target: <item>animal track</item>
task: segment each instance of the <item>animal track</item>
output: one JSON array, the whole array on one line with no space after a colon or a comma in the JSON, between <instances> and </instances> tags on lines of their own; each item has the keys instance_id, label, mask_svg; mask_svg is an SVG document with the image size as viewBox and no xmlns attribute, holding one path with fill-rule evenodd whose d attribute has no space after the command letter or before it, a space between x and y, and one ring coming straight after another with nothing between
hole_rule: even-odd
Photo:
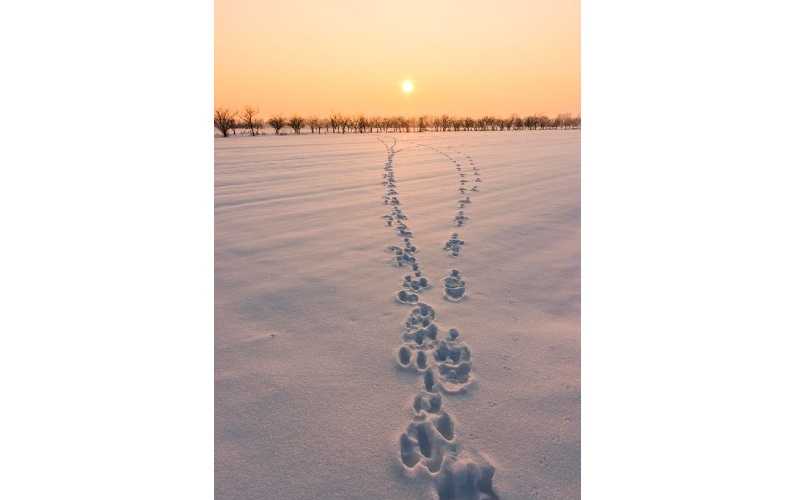
<instances>
[{"instance_id":1,"label":"animal track","mask_svg":"<svg viewBox=\"0 0 794 500\"><path fill-rule=\"evenodd\" d=\"M424 411L428 413L439 413L442 402L441 396L437 394L420 393L415 396L413 405L416 412Z\"/></svg>"},{"instance_id":2,"label":"animal track","mask_svg":"<svg viewBox=\"0 0 794 500\"><path fill-rule=\"evenodd\" d=\"M397 298L398 300L403 303L413 304L417 303L419 299L417 294L411 293L404 290L398 291Z\"/></svg>"},{"instance_id":3,"label":"animal track","mask_svg":"<svg viewBox=\"0 0 794 500\"><path fill-rule=\"evenodd\" d=\"M452 433L451 421L445 412L439 415L427 414L421 411L400 438L401 457L403 464L410 468L416 467L419 463L426 468L428 472L435 473L439 471L446 456L453 452L455 447L449 444L453 437L447 440L441 430ZM440 422L442 414L447 419ZM450 426L445 428L445 424Z\"/></svg>"},{"instance_id":4,"label":"animal track","mask_svg":"<svg viewBox=\"0 0 794 500\"><path fill-rule=\"evenodd\" d=\"M467 346L457 341L459 335L457 330L453 328L449 330L449 335L447 339L440 341L437 347L434 351L435 369L439 376L439 383L443 391L449 393L457 393L463 391L470 382L471 362L471 355Z\"/></svg>"},{"instance_id":5,"label":"animal track","mask_svg":"<svg viewBox=\"0 0 794 500\"><path fill-rule=\"evenodd\" d=\"M435 473L440 470L443 462L453 457L457 450L455 439L454 423L450 415L441 409L441 397L436 394L420 393L414 399L414 409L416 413L414 419L400 438L401 460L406 467L413 468L420 464L426 468L428 472Z\"/></svg>"},{"instance_id":6,"label":"animal track","mask_svg":"<svg viewBox=\"0 0 794 500\"><path fill-rule=\"evenodd\" d=\"M457 226L462 226L468 219L467 215L466 217L463 211L459 211L459 212L455 217L454 219Z\"/></svg>"},{"instance_id":7,"label":"animal track","mask_svg":"<svg viewBox=\"0 0 794 500\"><path fill-rule=\"evenodd\" d=\"M454 269L451 272L450 276L444 279L446 298L452 301L457 301L461 300L465 293L466 285L465 281L462 279L458 270Z\"/></svg>"},{"instance_id":8,"label":"animal track","mask_svg":"<svg viewBox=\"0 0 794 500\"><path fill-rule=\"evenodd\" d=\"M421 292L423 289L428 287L428 280L423 277L414 280L414 276L408 275L404 278L403 287L410 289L416 292Z\"/></svg>"},{"instance_id":9,"label":"animal track","mask_svg":"<svg viewBox=\"0 0 794 500\"><path fill-rule=\"evenodd\" d=\"M406 322L406 329L402 340L412 345L423 345L426 340L435 341L438 333L438 327L433 323L434 315L434 310L425 304L419 303L417 308L414 309Z\"/></svg>"},{"instance_id":10,"label":"animal track","mask_svg":"<svg viewBox=\"0 0 794 500\"><path fill-rule=\"evenodd\" d=\"M407 225L402 222L398 222L395 226L398 232L401 236L408 237L412 236L412 234Z\"/></svg>"},{"instance_id":11,"label":"animal track","mask_svg":"<svg viewBox=\"0 0 794 500\"><path fill-rule=\"evenodd\" d=\"M411 254L414 253L405 249L396 246L390 246L386 249L391 253L395 253L395 261L397 265L401 267L405 265L409 265L413 266L416 262L416 258Z\"/></svg>"},{"instance_id":12,"label":"animal track","mask_svg":"<svg viewBox=\"0 0 794 500\"><path fill-rule=\"evenodd\" d=\"M423 380L423 387L425 391L432 393L440 392L451 394L460 393L464 391L471 381L471 354L469 348L464 344L455 341L452 334L446 340L437 341L437 330L432 323L428 328L422 328L406 333L405 337L406 343L398 350L398 361L403 368L415 368L424 373Z\"/></svg>"},{"instance_id":13,"label":"animal track","mask_svg":"<svg viewBox=\"0 0 794 500\"><path fill-rule=\"evenodd\" d=\"M465 450L452 460L445 460L440 472L436 477L436 490L439 500L498 500L498 495L494 492L492 483L495 470L487 461L480 457L476 457L471 453Z\"/></svg>"},{"instance_id":14,"label":"animal track","mask_svg":"<svg viewBox=\"0 0 794 500\"><path fill-rule=\"evenodd\" d=\"M403 368L414 368L414 367L420 371L427 369L429 360L428 356L426 352L430 347L426 345L416 344L406 344L401 346L398 352L398 361Z\"/></svg>"},{"instance_id":15,"label":"animal track","mask_svg":"<svg viewBox=\"0 0 794 500\"><path fill-rule=\"evenodd\" d=\"M419 294L431 285L429 280L422 276L416 256L418 250L411 240L413 233L405 222L408 218L401 209L393 163L397 138L389 145L378 136L388 151L381 184L387 189L382 202L391 207L391 213L383 216L386 226L394 228L403 240L403 246L391 245L386 248L392 254L398 267L410 267L414 274L403 275L402 289L397 292L397 302L413 305L405 324L403 343L397 351L397 363L400 368L420 373L420 391L413 399L414 418L399 438L400 460L406 469L422 470L433 480L438 500L469 499L498 499L492 484L495 469L485 459L472 450L463 449L456 435L456 424L452 417L442 409L442 394L463 393L472 381L471 351L461 340L457 329L451 328L443 339L435 322L436 312L432 306L419 301ZM444 280L445 298L452 301L462 300L467 285L456 268ZM467 191L468 175L462 171L461 163L448 153L431 146L417 144L440 153L453 163L459 175L459 192L476 191L477 185ZM458 212L453 221L459 227L469 220L464 211L472 202L471 197L466 195L457 201ZM457 258L464 243L457 233L453 233L443 248ZM479 173L471 157L466 156L472 167L475 182L480 182Z\"/></svg>"},{"instance_id":16,"label":"animal track","mask_svg":"<svg viewBox=\"0 0 794 500\"><path fill-rule=\"evenodd\" d=\"M457 257L460 252L460 247L464 245L465 241L459 239L458 233L452 233L451 237L445 244L444 249L452 251L452 256Z\"/></svg>"}]
</instances>

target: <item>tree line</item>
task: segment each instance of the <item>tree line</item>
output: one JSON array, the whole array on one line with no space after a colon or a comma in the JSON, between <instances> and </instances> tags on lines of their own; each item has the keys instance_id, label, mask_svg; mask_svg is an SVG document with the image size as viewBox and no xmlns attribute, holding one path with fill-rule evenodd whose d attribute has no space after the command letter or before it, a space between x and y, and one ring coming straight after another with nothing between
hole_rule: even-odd
<instances>
[{"instance_id":1,"label":"tree line","mask_svg":"<svg viewBox=\"0 0 794 500\"><path fill-rule=\"evenodd\" d=\"M515 113L506 118L487 115L477 118L452 116L445 114L438 116L425 115L416 117L393 116L387 117L380 116L350 115L335 113L327 117L319 117L315 115L304 117L293 115L288 118L280 114L274 115L267 119L257 118L259 107L246 106L240 111L233 111L227 108L215 108L214 119L215 129L225 137L241 129L253 136L263 134L266 124L270 126L278 136L284 129L292 129L295 134L301 134L304 129L308 129L312 133L328 133L403 132L492 130L508 130L569 129L581 127L581 115L559 114L554 119L540 113L522 117Z\"/></svg>"}]
</instances>

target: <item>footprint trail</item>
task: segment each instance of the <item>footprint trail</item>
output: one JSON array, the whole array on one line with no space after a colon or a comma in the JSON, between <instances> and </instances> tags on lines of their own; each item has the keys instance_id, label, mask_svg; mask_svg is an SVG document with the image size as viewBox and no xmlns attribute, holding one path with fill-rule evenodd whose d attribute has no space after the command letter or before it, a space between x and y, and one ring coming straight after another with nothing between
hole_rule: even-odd
<instances>
[{"instance_id":1,"label":"footprint trail","mask_svg":"<svg viewBox=\"0 0 794 500\"><path fill-rule=\"evenodd\" d=\"M383 216L386 226L394 229L402 240L401 245L388 245L387 250L392 256L397 267L411 269L412 273L404 275L400 290L396 292L396 302L412 306L405 324L401 344L396 351L397 367L418 374L417 386L419 391L413 398L414 417L399 438L399 456L404 469L430 477L439 500L466 499L499 499L493 488L494 468L485 458L465 444L457 429L458 424L452 415L443 409L443 397L447 395L465 395L472 381L472 354L457 328L440 328L436 321L436 311L431 305L419 299L422 293L433 288L431 282L423 275L417 258L418 250L411 240L413 234L406 222L409 218L401 207L394 166L397 139L392 137L390 142L377 136L388 152L381 184L387 189L382 202L392 210ZM454 164L459 174L458 192L478 191L477 186L467 189L466 184L482 182L472 159L467 155L474 179L469 178L458 161L446 152L427 145L417 144L434 150L446 157ZM459 270L452 269L444 280L444 299L454 302L464 299L466 284ZM469 195L458 200L455 215L452 221L455 227L462 227L468 220L466 209L472 201ZM451 257L458 257L465 242L454 231L442 249L451 252Z\"/></svg>"}]
</instances>

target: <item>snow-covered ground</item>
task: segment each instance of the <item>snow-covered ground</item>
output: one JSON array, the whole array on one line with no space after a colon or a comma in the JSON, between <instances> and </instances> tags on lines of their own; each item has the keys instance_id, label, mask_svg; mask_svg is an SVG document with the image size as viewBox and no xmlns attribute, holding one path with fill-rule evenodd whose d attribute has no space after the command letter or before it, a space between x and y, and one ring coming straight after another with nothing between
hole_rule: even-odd
<instances>
[{"instance_id":1,"label":"snow-covered ground","mask_svg":"<svg viewBox=\"0 0 794 500\"><path fill-rule=\"evenodd\" d=\"M498 498L502 499L579 498L580 492L580 130L540 131L261 136L239 136L215 139L215 498L251 498L314 499Z\"/></svg>"}]
</instances>

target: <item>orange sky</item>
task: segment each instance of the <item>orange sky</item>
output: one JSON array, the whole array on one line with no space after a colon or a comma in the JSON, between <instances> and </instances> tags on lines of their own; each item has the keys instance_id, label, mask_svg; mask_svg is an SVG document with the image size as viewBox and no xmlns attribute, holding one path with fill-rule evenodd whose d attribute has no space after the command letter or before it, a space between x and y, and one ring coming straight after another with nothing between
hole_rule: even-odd
<instances>
[{"instance_id":1,"label":"orange sky","mask_svg":"<svg viewBox=\"0 0 794 500\"><path fill-rule=\"evenodd\" d=\"M326 116L331 113L414 116L446 113L459 116L470 116L544 113L552 117L559 113L580 114L580 0L407 0L401 1L357 0L215 0L215 106L239 109L248 104L260 107L261 118L277 113ZM406 96L399 87L406 78L412 80L416 89Z\"/></svg>"}]
</instances>

